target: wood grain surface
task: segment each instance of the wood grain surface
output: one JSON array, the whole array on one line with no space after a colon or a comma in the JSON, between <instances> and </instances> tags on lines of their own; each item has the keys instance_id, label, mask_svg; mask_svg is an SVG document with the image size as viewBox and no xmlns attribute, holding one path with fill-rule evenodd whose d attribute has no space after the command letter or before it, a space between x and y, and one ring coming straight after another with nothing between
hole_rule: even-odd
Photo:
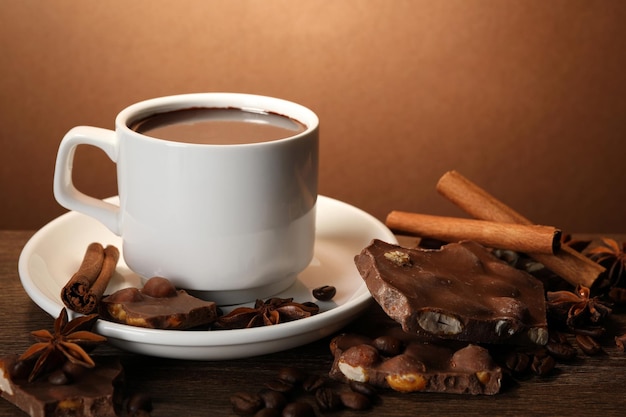
<instances>
[{"instance_id":1,"label":"wood grain surface","mask_svg":"<svg viewBox=\"0 0 626 417\"><path fill-rule=\"evenodd\" d=\"M603 341L604 354L590 357L579 352L578 359L570 364L561 364L547 377L529 377L523 380L509 380L500 394L493 396L468 396L439 394L382 392L380 403L372 410L364 412L343 412L328 414L334 416L466 416L563 416L567 415L612 416L622 415L626 405L624 390L626 386L626 354L616 348L611 337ZM283 352L248 359L210 362L176 360L148 357L125 352L106 346L97 347L96 354L119 355L125 367L129 390L147 393L154 399L153 417L188 416L234 416L229 400L230 395L238 391L257 391L267 381L275 377L281 367L292 365L314 374L325 374L329 371L332 358L328 350L329 338ZM23 352L32 342L30 331L42 328L51 328L53 319L32 302L23 289L18 276L17 264L21 249L33 232L29 231L0 231L0 355ZM368 310L345 330L350 331L375 323L383 314L377 305L373 304ZM0 399L0 417L25 415L7 401ZM614 315L611 333L626 333L626 315Z\"/></svg>"}]
</instances>

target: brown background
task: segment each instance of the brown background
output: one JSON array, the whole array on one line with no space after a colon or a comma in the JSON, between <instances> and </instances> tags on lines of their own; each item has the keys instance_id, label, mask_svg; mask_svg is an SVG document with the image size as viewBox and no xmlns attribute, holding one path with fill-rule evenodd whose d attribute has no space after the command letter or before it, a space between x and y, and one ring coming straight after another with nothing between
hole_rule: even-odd
<instances>
[{"instance_id":1,"label":"brown background","mask_svg":"<svg viewBox=\"0 0 626 417\"><path fill-rule=\"evenodd\" d=\"M357 1L320 0L213 1L197 0L154 1L22 1L0 3L0 229L38 228L65 211L52 198L52 180L56 150L63 135L76 124L112 128L115 114L131 103L156 96L190 92L229 91L265 94L297 101L317 111L322 123L320 192L358 206L382 219L392 209L447 215L463 214L434 191L435 182L447 170L456 169L534 221L557 226L573 232L626 232L624 166L626 151L626 2L577 0ZM116 188L113 164L100 152L81 148L77 155L78 187L98 196L114 195Z\"/></svg>"}]
</instances>

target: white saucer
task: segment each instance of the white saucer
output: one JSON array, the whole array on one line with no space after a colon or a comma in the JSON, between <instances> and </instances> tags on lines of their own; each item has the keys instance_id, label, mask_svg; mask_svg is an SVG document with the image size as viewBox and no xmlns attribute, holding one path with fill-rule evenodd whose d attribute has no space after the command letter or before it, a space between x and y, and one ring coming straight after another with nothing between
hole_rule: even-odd
<instances>
[{"instance_id":1,"label":"white saucer","mask_svg":"<svg viewBox=\"0 0 626 417\"><path fill-rule=\"evenodd\" d=\"M298 302L315 301L320 305L321 312L313 317L272 326L238 330L206 331L184 331L147 329L98 320L95 330L106 337L111 344L132 352L161 357L195 360L222 360L256 356L285 350L323 338L342 328L366 308L371 297L354 264L353 258L375 238L397 244L396 238L386 226L374 217L355 207L331 198L319 196L317 206L317 225L314 259L291 287L276 296L285 298L292 297ZM63 305L60 299L60 290L78 267L88 243L114 244L121 249L121 240L96 220L76 212L69 212L52 221L37 232L25 245L19 259L19 274L23 287L34 302L53 317L57 317ZM107 294L128 286L141 287L141 279L129 269L121 258L116 273L108 287ZM334 285L338 292L331 302L319 302L312 297L311 290L322 285Z\"/></svg>"}]
</instances>

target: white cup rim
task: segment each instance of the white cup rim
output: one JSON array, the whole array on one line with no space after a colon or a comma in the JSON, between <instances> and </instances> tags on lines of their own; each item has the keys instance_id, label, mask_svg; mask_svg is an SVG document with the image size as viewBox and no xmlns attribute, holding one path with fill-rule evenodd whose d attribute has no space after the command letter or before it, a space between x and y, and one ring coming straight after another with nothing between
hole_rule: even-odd
<instances>
[{"instance_id":1,"label":"white cup rim","mask_svg":"<svg viewBox=\"0 0 626 417\"><path fill-rule=\"evenodd\" d=\"M158 113L196 107L219 108L238 108L244 110L269 112L293 119L305 125L305 130L291 136L267 142L258 142L227 145L203 144L173 141L162 139L157 140L181 146L219 147L246 146L267 146L267 144L296 140L303 136L308 135L319 127L319 118L312 110L300 104L287 100L268 96L243 93L221 92L205 92L173 95L158 97L137 102L123 109L117 116L115 122L116 130L135 137L155 139L147 135L136 132L128 126L134 121Z\"/></svg>"}]
</instances>

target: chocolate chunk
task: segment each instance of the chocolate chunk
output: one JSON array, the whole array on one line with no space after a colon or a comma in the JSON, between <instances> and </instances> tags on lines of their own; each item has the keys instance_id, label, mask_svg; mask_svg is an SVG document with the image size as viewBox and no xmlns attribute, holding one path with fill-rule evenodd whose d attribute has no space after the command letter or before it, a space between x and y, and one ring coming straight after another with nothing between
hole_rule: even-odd
<instances>
[{"instance_id":1,"label":"chocolate chunk","mask_svg":"<svg viewBox=\"0 0 626 417\"><path fill-rule=\"evenodd\" d=\"M41 378L29 383L24 379L16 379L12 377L10 372L18 358L18 354L0 358L0 395L33 417L63 416L106 417L116 417L115 409L119 408L123 381L123 370L118 360L111 358L96 359L96 367L87 370L64 384L52 383L46 378Z\"/></svg>"},{"instance_id":2,"label":"chocolate chunk","mask_svg":"<svg viewBox=\"0 0 626 417\"><path fill-rule=\"evenodd\" d=\"M100 313L103 318L113 321L134 326L159 329L185 329L212 323L217 317L217 308L215 302L205 301L190 295L185 290L176 290L167 279L155 277L147 281L143 289L131 288L125 288L103 298L100 305Z\"/></svg>"},{"instance_id":3,"label":"chocolate chunk","mask_svg":"<svg viewBox=\"0 0 626 417\"><path fill-rule=\"evenodd\" d=\"M334 349L334 360L330 373L331 378L342 381L356 381L369 384L376 387L387 388L402 392L432 392L462 394L481 394L492 395L498 393L501 387L502 369L496 365L487 349L470 343L458 349L457 342L448 341L430 342L421 341L416 338L404 341L405 349L399 354L386 357L384 352L377 351L370 343L360 343L364 340L349 334L337 336L332 342ZM351 340L356 344L350 345Z\"/></svg>"},{"instance_id":4,"label":"chocolate chunk","mask_svg":"<svg viewBox=\"0 0 626 417\"><path fill-rule=\"evenodd\" d=\"M484 247L474 242L451 243L439 249L409 249L375 240L355 258L355 263L371 294L389 316L401 324L405 331L423 336L459 340L475 343L504 343L545 345L548 336L544 290L541 282L527 273L514 268L495 257Z\"/></svg>"}]
</instances>

